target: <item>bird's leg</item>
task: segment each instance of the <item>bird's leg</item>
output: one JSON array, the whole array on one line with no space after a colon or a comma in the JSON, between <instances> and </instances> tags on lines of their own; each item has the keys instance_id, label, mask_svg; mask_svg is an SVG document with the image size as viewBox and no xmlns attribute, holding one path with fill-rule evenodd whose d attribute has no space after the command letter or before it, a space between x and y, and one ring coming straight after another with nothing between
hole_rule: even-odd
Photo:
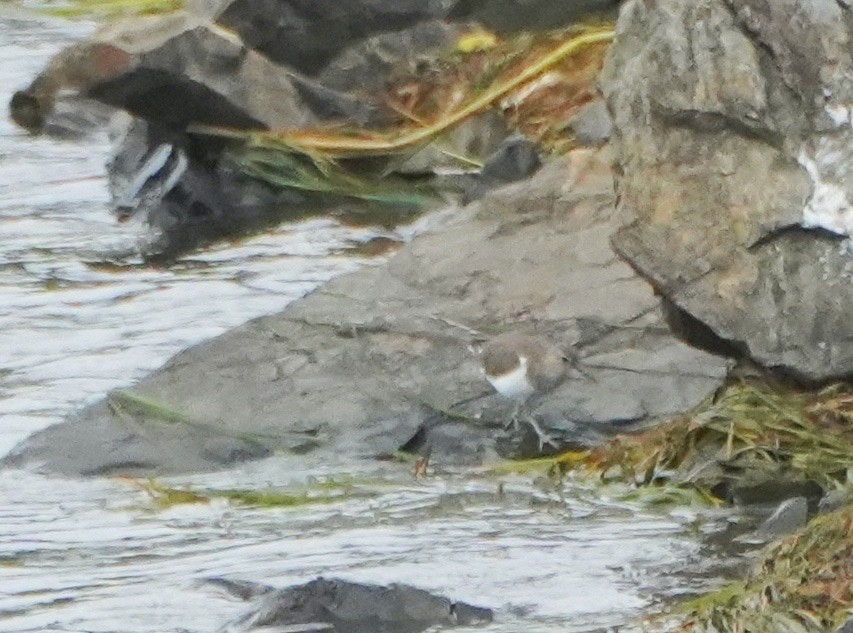
<instances>
[{"instance_id":1,"label":"bird's leg","mask_svg":"<svg viewBox=\"0 0 853 633\"><path fill-rule=\"evenodd\" d=\"M550 445L555 449L559 448L559 445L555 439L544 431L532 414L524 414L523 421L530 425L537 437L539 442L539 449L540 453L544 449L546 445Z\"/></svg>"},{"instance_id":2,"label":"bird's leg","mask_svg":"<svg viewBox=\"0 0 853 633\"><path fill-rule=\"evenodd\" d=\"M522 403L519 401L514 401L510 412L509 419L504 426L504 430L512 429L512 430L517 432L519 429L519 413Z\"/></svg>"}]
</instances>

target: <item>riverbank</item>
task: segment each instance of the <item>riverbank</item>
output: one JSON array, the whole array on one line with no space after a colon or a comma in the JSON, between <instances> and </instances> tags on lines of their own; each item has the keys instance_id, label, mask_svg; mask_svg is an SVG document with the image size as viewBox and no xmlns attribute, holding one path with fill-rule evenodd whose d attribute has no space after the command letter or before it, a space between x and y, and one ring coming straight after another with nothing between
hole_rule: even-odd
<instances>
[{"instance_id":1,"label":"riverbank","mask_svg":"<svg viewBox=\"0 0 853 633\"><path fill-rule=\"evenodd\" d=\"M734 217L732 243L717 241L684 280L660 268L660 253L686 254L696 245L696 232L687 229L685 242L663 240L670 212L692 208L681 198L655 194L655 214L637 207L647 193L641 173L649 168L630 142L654 142L632 127L618 95L640 89L629 81L614 83L612 71L609 98L618 114L616 146L573 151L517 184L487 194L479 203L432 216L430 229L383 265L338 278L278 315L264 317L183 353L133 388L114 390L61 425L33 436L4 463L71 475L157 475L215 469L286 453L285 470L305 452L318 465L341 464L337 476L408 447L422 460L418 472L446 484L459 464L491 464L498 455L520 457L542 453L541 439L507 430L500 400L491 393L479 372L476 349L491 336L512 328L546 335L573 353L566 380L532 410L560 454L534 464L591 471L609 482L619 482L637 503L734 502L743 506L801 498L812 513L820 499L846 503L836 489L849 486L851 403L849 383L813 390L788 381L819 380L845 372L846 349L845 294L841 237L786 224L805 203L804 171L795 173L780 198L793 206L775 217L783 204L761 210L759 221ZM815 564L849 554L847 508L812 522L792 542L829 537L825 549L773 546L761 575L692 605L682 628L782 626L820 629L841 624L851 599L840 590L850 575L847 567ZM206 505L245 503L227 519L280 504L298 513L350 502L369 508L381 497L371 486L349 482L332 495L274 496L248 489L211 497L189 490L185 499ZM806 302L792 311L780 308L781 325L773 340L728 315L757 287L765 324L785 296L763 289L812 289L813 261L827 264L815 304L832 317L819 342L800 335L816 316ZM702 106L721 109L729 151L744 142L762 164L794 169L790 162L765 162L768 155L788 150L758 133L742 134L746 115L725 103ZM650 113L663 137L690 143L708 133L706 117L695 120L652 109ZM559 511L574 507L561 497L582 489L558 479L544 496L525 488L520 503L555 503ZM729 371L737 364L742 376L749 357L787 370L783 381L750 368L765 381L734 381ZM488 516L514 506L502 482L486 480ZM710 328L686 311L705 311L706 278L725 309L707 316ZM107 307L150 298L148 291L109 295ZM796 557L821 572L819 580L787 564ZM141 494L166 495L181 488L154 482ZM403 487L409 468L397 465L393 485ZM810 600L818 584L833 597L829 602ZM757 602L767 608L759 620L744 618ZM46 280L43 291L61 290L68 279ZM666 146L660 156L679 157L683 146ZM649 257L648 245L677 244L678 249L659 248ZM641 434L621 435L626 429L638 431L674 419ZM441 586L442 594L458 596L456 588ZM245 283L245 271L235 269L235 281ZM476 498L462 495L460 503L477 505ZM610 182L614 172L620 187L618 197ZM552 605L536 601L540 615ZM826 251L827 259L801 257ZM537 533L530 549L544 546ZM800 527L807 514L788 525Z\"/></svg>"}]
</instances>

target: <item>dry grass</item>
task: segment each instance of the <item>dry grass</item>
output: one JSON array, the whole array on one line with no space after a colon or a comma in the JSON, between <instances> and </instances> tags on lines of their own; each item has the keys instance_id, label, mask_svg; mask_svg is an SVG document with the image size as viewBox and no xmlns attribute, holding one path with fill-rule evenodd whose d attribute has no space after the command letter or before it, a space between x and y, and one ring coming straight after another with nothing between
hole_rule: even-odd
<instances>
[{"instance_id":1,"label":"dry grass","mask_svg":"<svg viewBox=\"0 0 853 633\"><path fill-rule=\"evenodd\" d=\"M780 479L812 481L827 490L848 480L848 471L853 468L853 385L839 384L819 390L791 390L775 388L760 382L744 382L730 385L715 399L691 414L636 436L623 436L591 451L581 465L607 480L617 480L640 485L685 485L697 488L710 495L721 483L736 482L748 478L752 481Z\"/></svg>"},{"instance_id":2,"label":"dry grass","mask_svg":"<svg viewBox=\"0 0 853 633\"><path fill-rule=\"evenodd\" d=\"M431 121L440 119L460 107L474 95L494 85L504 85L508 80L519 76L550 51L588 29L592 32L611 33L613 24L605 23L536 34L523 34L486 48L468 53L458 52L433 61L419 76L398 79L389 91L387 99L389 106L406 119L417 121ZM570 56L563 57L506 92L495 104L504 115L509 125L537 142L546 152L565 153L574 147L574 140L565 126L569 118L598 95L597 82L610 41L608 36L580 48Z\"/></svg>"},{"instance_id":3,"label":"dry grass","mask_svg":"<svg viewBox=\"0 0 853 633\"><path fill-rule=\"evenodd\" d=\"M614 32L609 24L575 28L534 38L526 37L472 53L457 53L433 62L431 68L408 80L401 80L390 89L385 100L396 119L383 130L348 129L336 124L320 129L287 129L263 131L246 131L196 126L190 129L197 133L221 136L237 144L236 161L246 172L277 187L396 204L422 205L430 193L414 189L403 181L388 178L388 169L377 173L357 173L351 166L359 163L394 165L465 121L496 106L506 111L511 124L551 147L569 148L567 139L557 140L569 116L595 95L595 80ZM461 163L476 164L478 159L459 155Z\"/></svg>"}]
</instances>

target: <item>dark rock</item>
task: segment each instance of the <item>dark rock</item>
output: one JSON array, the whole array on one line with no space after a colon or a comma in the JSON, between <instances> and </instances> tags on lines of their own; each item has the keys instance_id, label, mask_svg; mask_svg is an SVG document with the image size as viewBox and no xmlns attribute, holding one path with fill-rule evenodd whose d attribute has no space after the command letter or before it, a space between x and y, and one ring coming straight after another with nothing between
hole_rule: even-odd
<instances>
[{"instance_id":1,"label":"dark rock","mask_svg":"<svg viewBox=\"0 0 853 633\"><path fill-rule=\"evenodd\" d=\"M236 32L250 47L263 53L272 60L285 64L309 75L318 73L331 59L360 40L382 32L400 31L423 21L444 17L452 0L354 0L346 2L335 0L234 0L219 14L218 23Z\"/></svg>"},{"instance_id":2,"label":"dark rock","mask_svg":"<svg viewBox=\"0 0 853 633\"><path fill-rule=\"evenodd\" d=\"M501 185L519 181L531 175L542 165L536 145L529 139L522 135L516 134L504 140L496 151L488 157L480 173L480 180L483 186L490 188Z\"/></svg>"},{"instance_id":3,"label":"dark rock","mask_svg":"<svg viewBox=\"0 0 853 633\"><path fill-rule=\"evenodd\" d=\"M512 33L520 31L555 29L594 15L615 11L620 0L564 0L558 3L551 0L458 0L448 17L455 20L463 19L477 21L491 30L502 33Z\"/></svg>"},{"instance_id":4,"label":"dark rock","mask_svg":"<svg viewBox=\"0 0 853 633\"><path fill-rule=\"evenodd\" d=\"M791 533L805 526L808 520L808 500L804 497L795 497L782 502L775 510L759 527L757 531L760 536L767 538L774 538Z\"/></svg>"},{"instance_id":5,"label":"dark rock","mask_svg":"<svg viewBox=\"0 0 853 633\"><path fill-rule=\"evenodd\" d=\"M757 473L750 477L739 475L732 479L718 491L720 497L728 499L738 505L744 506L773 503L780 503L787 499L798 497L803 497L816 504L822 493L821 487L816 482L799 479L792 479L781 472L767 472Z\"/></svg>"},{"instance_id":6,"label":"dark rock","mask_svg":"<svg viewBox=\"0 0 853 633\"><path fill-rule=\"evenodd\" d=\"M132 114L137 120L123 123L108 170L114 208L121 220L133 216L144 219L149 231L140 242L144 256L153 261L166 262L187 251L225 237L241 236L294 217L320 210L327 212L342 204L342 199L331 194L274 188L245 175L224 139L204 131L204 126L235 128L303 127L310 122L333 119L364 127L377 126L388 118L385 109L377 106L374 97L350 94L275 63L245 46L237 37L195 15L178 11L172 14L117 22L59 53L27 89L16 94L11 102L12 117L32 131L42 131L50 122L69 91L79 100L89 97ZM473 118L441 138L477 160L491 152L505 135L505 126L483 125L495 117L486 116ZM400 39L420 47L406 52L413 57L446 42L460 29L432 21L410 28ZM360 72L389 71L401 46L391 46L388 33L384 40L359 43L374 54ZM361 76L350 67L355 49L349 49L329 67L329 77L346 77L359 84L387 77ZM360 175L369 162L370 175L394 171L385 159L345 165ZM426 150L419 153L421 164L428 158L436 162L423 167L431 177L447 155ZM347 20L365 16L349 4L336 13L355 11ZM390 14L407 13L403 6L384 9ZM411 9L421 16L422 7Z\"/></svg>"},{"instance_id":7,"label":"dark rock","mask_svg":"<svg viewBox=\"0 0 853 633\"><path fill-rule=\"evenodd\" d=\"M853 136L849 105L853 100L853 63L846 43L850 41L850 10L833 0L805 3L768 3L763 0L628 0L623 6L601 81L613 119L620 209L637 218L614 236L614 246L662 295L762 364L813 382L853 375L853 253L846 241L853 230Z\"/></svg>"},{"instance_id":8,"label":"dark rock","mask_svg":"<svg viewBox=\"0 0 853 633\"><path fill-rule=\"evenodd\" d=\"M10 117L21 127L34 134L42 133L55 138L75 140L103 133L115 113L115 109L99 102L73 93L60 93L55 96L48 106L42 103L33 92L26 90L15 92L10 102L9 109Z\"/></svg>"},{"instance_id":9,"label":"dark rock","mask_svg":"<svg viewBox=\"0 0 853 633\"><path fill-rule=\"evenodd\" d=\"M609 235L627 219L615 209L609 153L584 149L545 167L529 180L499 189L465 210L454 210L443 226L413 240L385 265L339 277L277 315L257 319L222 336L180 354L133 389L142 396L191 413L199 425L146 424L144 412L132 413L138 424L130 424L104 401L81 411L65 423L34 434L5 459L5 465L28 465L63 473L113 473L128 465L128 472L183 472L221 467L202 449L208 436L257 437L268 450L312 451L317 459L340 459L341 455L367 457L391 453L419 435L421 447L431 447L433 461L478 462L509 446L505 402L493 393L480 372L476 346L491 335L508 330L539 332L575 355L578 370L570 369L564 381L530 410L562 447L595 442L608 434L689 411L723 384L729 361L686 345L670 334L652 289L610 250Z\"/></svg>"},{"instance_id":10,"label":"dark rock","mask_svg":"<svg viewBox=\"0 0 853 633\"><path fill-rule=\"evenodd\" d=\"M330 624L337 633L417 633L431 627L480 624L492 621L493 612L488 609L446 599L407 585L393 584L388 586L368 585L333 579L318 578L305 584L275 591L264 595L259 605L233 623L244 628L279 626Z\"/></svg>"},{"instance_id":11,"label":"dark rock","mask_svg":"<svg viewBox=\"0 0 853 633\"><path fill-rule=\"evenodd\" d=\"M115 124L114 155L108 166L108 183L115 211L121 220L135 215L144 219L150 229L141 247L144 255L153 260L169 260L188 250L224 237L249 233L305 212L309 205L306 197L292 191L277 191L258 181L249 178L225 157L212 162L201 159L193 150L191 139L184 135L164 132L153 125L137 119Z\"/></svg>"}]
</instances>

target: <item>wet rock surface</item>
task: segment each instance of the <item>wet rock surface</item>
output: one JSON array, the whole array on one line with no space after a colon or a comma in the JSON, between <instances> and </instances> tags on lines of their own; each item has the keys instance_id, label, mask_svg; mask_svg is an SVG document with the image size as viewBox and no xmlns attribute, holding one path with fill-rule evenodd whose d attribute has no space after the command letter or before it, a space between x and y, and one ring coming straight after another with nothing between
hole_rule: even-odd
<instances>
[{"instance_id":1,"label":"wet rock surface","mask_svg":"<svg viewBox=\"0 0 853 633\"><path fill-rule=\"evenodd\" d=\"M830 0L805 4L736 0L667 0L653 4L631 0L623 5L614 42L601 81L614 122L620 209L637 217L614 236L614 247L666 298L767 367L777 368L806 380L820 381L853 375L853 258L848 241L853 220L850 104L853 97L853 61L850 54L850 7Z\"/></svg>"},{"instance_id":2,"label":"wet rock surface","mask_svg":"<svg viewBox=\"0 0 853 633\"><path fill-rule=\"evenodd\" d=\"M530 411L560 447L594 444L607 435L689 410L723 383L730 361L686 345L671 334L651 287L613 253L608 238L627 219L615 206L608 152L584 150L544 167L531 179L496 191L470 207L446 211L442 225L414 240L386 264L337 278L280 314L262 318L182 353L134 388L133 392L190 416L195 424L167 424L117 394L82 411L63 424L34 435L4 460L6 465L26 465L72 474L183 472L210 469L277 450L370 457L391 452L410 442L432 449L432 460L471 463L502 455L536 454L540 449L534 436L508 427L507 402L493 393L481 373L476 348L490 336L506 331L531 332L547 336L573 356L577 370L570 369L562 382Z\"/></svg>"},{"instance_id":3,"label":"wet rock surface","mask_svg":"<svg viewBox=\"0 0 853 633\"><path fill-rule=\"evenodd\" d=\"M380 632L417 633L433 626L467 626L492 622L493 610L451 600L408 585L394 584L386 586L361 584L337 579L318 578L302 585L281 589L268 588L261 593L255 585L247 596L244 583L217 582L228 590L233 583L236 594L244 599L260 597L259 604L246 614L237 619L231 626L243 629L290 626L297 630L330 630L340 633L365 633ZM316 628L305 629L306 625Z\"/></svg>"}]
</instances>

